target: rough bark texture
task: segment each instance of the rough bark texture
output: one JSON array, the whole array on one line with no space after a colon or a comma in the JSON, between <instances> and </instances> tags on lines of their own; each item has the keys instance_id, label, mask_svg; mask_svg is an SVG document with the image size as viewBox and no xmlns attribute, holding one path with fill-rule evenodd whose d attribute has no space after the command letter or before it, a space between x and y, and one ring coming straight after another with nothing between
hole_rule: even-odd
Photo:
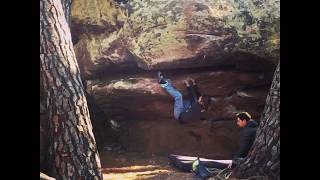
<instances>
[{"instance_id":1,"label":"rough bark texture","mask_svg":"<svg viewBox=\"0 0 320 180\"><path fill-rule=\"evenodd\" d=\"M62 5L66 20L70 28L71 20L71 8L72 0L61 0Z\"/></svg>"},{"instance_id":2,"label":"rough bark texture","mask_svg":"<svg viewBox=\"0 0 320 180\"><path fill-rule=\"evenodd\" d=\"M46 162L46 154L48 150L47 143L48 145L47 131L48 133L48 119L47 117L48 115L46 107L45 94L43 85L42 81L42 77L40 75L40 171L44 171L44 173L47 169Z\"/></svg>"},{"instance_id":3,"label":"rough bark texture","mask_svg":"<svg viewBox=\"0 0 320 180\"><path fill-rule=\"evenodd\" d=\"M58 179L102 179L100 159L97 151L95 139L92 132L92 127L82 84L80 77L78 65L75 57L69 28L63 12L62 6L60 1L48 0L40 0L40 73L42 77L46 101L46 107L49 113L49 163L51 172L48 174Z\"/></svg>"},{"instance_id":4,"label":"rough bark texture","mask_svg":"<svg viewBox=\"0 0 320 180\"><path fill-rule=\"evenodd\" d=\"M280 179L280 64L278 64L270 90L266 101L266 105L264 111L262 115L260 126L258 131L256 140L251 150L251 152L245 160L239 166L235 168L234 172L234 176L240 178L244 178L252 176L266 176L271 179Z\"/></svg>"}]
</instances>

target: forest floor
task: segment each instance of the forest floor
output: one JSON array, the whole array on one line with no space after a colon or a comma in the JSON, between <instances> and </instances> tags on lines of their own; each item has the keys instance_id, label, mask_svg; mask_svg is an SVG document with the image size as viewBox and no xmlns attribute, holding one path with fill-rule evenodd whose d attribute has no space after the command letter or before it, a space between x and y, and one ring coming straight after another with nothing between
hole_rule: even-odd
<instances>
[{"instance_id":1,"label":"forest floor","mask_svg":"<svg viewBox=\"0 0 320 180\"><path fill-rule=\"evenodd\" d=\"M181 172L175 169L169 165L168 157L166 156L146 155L142 153L130 152L121 152L121 153L105 149L99 152L102 166L103 180L198 180L199 178L194 177L194 173L189 173Z\"/></svg>"}]
</instances>

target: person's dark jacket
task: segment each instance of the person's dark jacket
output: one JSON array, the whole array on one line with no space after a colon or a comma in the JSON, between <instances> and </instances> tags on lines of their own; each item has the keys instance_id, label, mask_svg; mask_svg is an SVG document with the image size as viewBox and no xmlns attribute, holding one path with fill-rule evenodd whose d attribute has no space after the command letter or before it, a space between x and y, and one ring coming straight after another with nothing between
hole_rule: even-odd
<instances>
[{"instance_id":1,"label":"person's dark jacket","mask_svg":"<svg viewBox=\"0 0 320 180\"><path fill-rule=\"evenodd\" d=\"M201 95L199 92L197 85L193 85L188 87L187 86L188 96L188 100L186 101L190 101L190 105L189 107L185 109L185 111L180 114L179 121L182 123L190 122L191 121L195 121L200 119L202 115L202 108L200 104L198 104L197 100Z\"/></svg>"},{"instance_id":2,"label":"person's dark jacket","mask_svg":"<svg viewBox=\"0 0 320 180\"><path fill-rule=\"evenodd\" d=\"M240 147L237 153L235 154L234 159L242 158L246 157L256 137L256 133L258 125L258 123L257 122L253 120L249 120L245 127L243 129L240 135Z\"/></svg>"}]
</instances>

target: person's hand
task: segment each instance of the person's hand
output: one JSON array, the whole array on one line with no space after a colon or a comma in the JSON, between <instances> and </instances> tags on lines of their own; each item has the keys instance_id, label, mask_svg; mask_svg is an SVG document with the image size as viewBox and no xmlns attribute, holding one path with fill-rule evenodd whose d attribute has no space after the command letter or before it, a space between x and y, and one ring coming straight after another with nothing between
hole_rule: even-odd
<instances>
[{"instance_id":1,"label":"person's hand","mask_svg":"<svg viewBox=\"0 0 320 180\"><path fill-rule=\"evenodd\" d=\"M233 164L235 163L233 159L228 165L228 167L226 168L231 169Z\"/></svg>"},{"instance_id":2,"label":"person's hand","mask_svg":"<svg viewBox=\"0 0 320 180\"><path fill-rule=\"evenodd\" d=\"M196 83L194 79L191 79L191 80L194 86L195 84L196 86Z\"/></svg>"},{"instance_id":3,"label":"person's hand","mask_svg":"<svg viewBox=\"0 0 320 180\"><path fill-rule=\"evenodd\" d=\"M188 80L184 80L184 82L186 86L190 86L189 81Z\"/></svg>"}]
</instances>

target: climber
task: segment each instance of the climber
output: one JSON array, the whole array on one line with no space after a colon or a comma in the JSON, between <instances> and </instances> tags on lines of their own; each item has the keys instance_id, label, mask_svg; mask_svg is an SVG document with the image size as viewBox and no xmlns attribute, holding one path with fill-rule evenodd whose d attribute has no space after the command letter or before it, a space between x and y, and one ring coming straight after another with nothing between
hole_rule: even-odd
<instances>
[{"instance_id":1,"label":"climber","mask_svg":"<svg viewBox=\"0 0 320 180\"><path fill-rule=\"evenodd\" d=\"M169 79L164 79L163 75L159 70L158 75L158 82L162 88L163 87L174 99L174 118L181 123L183 123L190 122L195 120L199 120L203 117L205 112L209 106L210 100L209 96L200 94L196 83L194 79L189 79L192 81L192 85L190 85L189 80L185 80L184 82L187 88L188 94L189 94L189 98L183 98L182 94L175 88L172 85Z\"/></svg>"}]
</instances>

